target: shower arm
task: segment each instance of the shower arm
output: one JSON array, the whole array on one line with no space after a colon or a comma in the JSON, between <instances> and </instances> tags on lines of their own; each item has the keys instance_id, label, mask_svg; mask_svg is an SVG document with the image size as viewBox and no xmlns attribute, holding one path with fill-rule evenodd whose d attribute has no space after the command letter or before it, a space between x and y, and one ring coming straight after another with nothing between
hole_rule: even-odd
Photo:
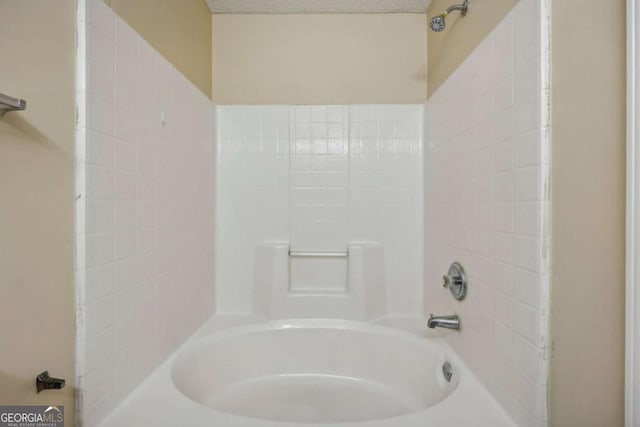
<instances>
[{"instance_id":1,"label":"shower arm","mask_svg":"<svg viewBox=\"0 0 640 427\"><path fill-rule=\"evenodd\" d=\"M465 16L468 10L469 0L465 0L463 4L454 5L447 8L445 12L441 15L445 16L449 14L450 12L458 10L461 11L461 16Z\"/></svg>"}]
</instances>

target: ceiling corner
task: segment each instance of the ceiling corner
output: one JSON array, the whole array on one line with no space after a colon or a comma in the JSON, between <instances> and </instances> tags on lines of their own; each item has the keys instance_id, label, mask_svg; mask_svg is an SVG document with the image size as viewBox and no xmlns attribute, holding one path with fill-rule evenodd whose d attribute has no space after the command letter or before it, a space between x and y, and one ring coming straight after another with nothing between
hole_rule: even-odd
<instances>
[{"instance_id":1,"label":"ceiling corner","mask_svg":"<svg viewBox=\"0 0 640 427\"><path fill-rule=\"evenodd\" d=\"M207 5L210 12L211 13L213 14L214 12L214 1L212 0L204 0Z\"/></svg>"}]
</instances>

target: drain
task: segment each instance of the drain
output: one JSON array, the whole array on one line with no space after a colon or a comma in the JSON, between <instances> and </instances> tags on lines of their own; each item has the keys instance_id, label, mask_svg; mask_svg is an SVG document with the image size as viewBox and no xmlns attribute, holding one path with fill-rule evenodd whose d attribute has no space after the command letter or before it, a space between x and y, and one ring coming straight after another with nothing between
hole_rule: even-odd
<instances>
[{"instance_id":1,"label":"drain","mask_svg":"<svg viewBox=\"0 0 640 427\"><path fill-rule=\"evenodd\" d=\"M451 379L453 375L453 369L452 365L448 362L445 362L442 367L443 376L448 383Z\"/></svg>"}]
</instances>

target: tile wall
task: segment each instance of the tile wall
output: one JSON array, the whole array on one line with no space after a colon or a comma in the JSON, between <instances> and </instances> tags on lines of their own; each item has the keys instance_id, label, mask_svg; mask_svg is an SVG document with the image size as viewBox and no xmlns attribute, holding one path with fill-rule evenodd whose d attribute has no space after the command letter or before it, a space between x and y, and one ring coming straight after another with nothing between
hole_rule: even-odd
<instances>
[{"instance_id":1,"label":"tile wall","mask_svg":"<svg viewBox=\"0 0 640 427\"><path fill-rule=\"evenodd\" d=\"M320 106L219 106L217 185L217 307L220 312L246 313L251 311L255 251L258 244L264 242L288 242L294 250L325 251L345 251L348 242L369 241L382 243L385 256L387 296L387 312L391 314L421 314L422 248L422 134L423 106L417 105ZM337 262L334 267L346 271L346 267ZM341 285L328 287L338 290Z\"/></svg>"},{"instance_id":2,"label":"tile wall","mask_svg":"<svg viewBox=\"0 0 640 427\"><path fill-rule=\"evenodd\" d=\"M520 425L546 425L546 389L547 383L549 280L549 183L548 38L546 2L542 0L521 0L507 16L427 102L427 116L425 247L425 312L460 313L463 327L461 333L448 335L447 339L469 364L497 399ZM469 291L465 301L457 303L441 285L441 277L454 259L463 263L469 275Z\"/></svg>"},{"instance_id":3,"label":"tile wall","mask_svg":"<svg viewBox=\"0 0 640 427\"><path fill-rule=\"evenodd\" d=\"M79 1L78 119L77 130L77 366L80 418L86 426L95 425L147 376L159 363L213 313L213 221L214 109L212 103L100 0Z\"/></svg>"},{"instance_id":4,"label":"tile wall","mask_svg":"<svg viewBox=\"0 0 640 427\"><path fill-rule=\"evenodd\" d=\"M461 313L463 333L447 335L449 343L464 357L502 405L521 425L545 425L549 237L548 228L548 71L544 0L523 0L427 102L427 146L423 153L423 106L407 105L329 106L218 106L217 156L214 152L213 104L99 0L79 1L77 226L78 266L78 381L81 410L87 425L95 424L213 312L214 194L216 198L216 306L220 313L250 313L252 306L254 255L259 242L287 242L297 250L344 250L348 242L379 242L383 245L388 315L419 315L423 312ZM455 304L439 281L452 260L462 261L471 277L466 301Z\"/></svg>"}]
</instances>

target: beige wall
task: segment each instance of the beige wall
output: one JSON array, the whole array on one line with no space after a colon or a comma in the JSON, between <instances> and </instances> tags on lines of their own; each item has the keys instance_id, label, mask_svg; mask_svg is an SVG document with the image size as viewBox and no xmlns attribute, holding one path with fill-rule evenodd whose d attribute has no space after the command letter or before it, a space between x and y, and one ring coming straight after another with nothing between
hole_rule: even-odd
<instances>
[{"instance_id":1,"label":"beige wall","mask_svg":"<svg viewBox=\"0 0 640 427\"><path fill-rule=\"evenodd\" d=\"M153 47L199 88L202 92L211 97L211 16L208 8L204 0L105 0L105 2Z\"/></svg>"},{"instance_id":2,"label":"beige wall","mask_svg":"<svg viewBox=\"0 0 640 427\"><path fill-rule=\"evenodd\" d=\"M464 17L457 11L451 13L446 19L446 27L444 31L436 33L429 30L428 41L428 88L429 96L437 89L480 43L507 14L518 0L483 0L471 2L468 14ZM463 3L449 0L433 0L427 11L427 20L441 13L454 3Z\"/></svg>"},{"instance_id":3,"label":"beige wall","mask_svg":"<svg viewBox=\"0 0 640 427\"><path fill-rule=\"evenodd\" d=\"M0 363L0 404L64 404L68 427L73 425L75 312L74 285L74 217L75 23L75 0L0 0L0 92L27 99L28 111L7 113L0 121L0 334L1 338ZM66 378L67 384L63 390L35 393L35 375L47 369L51 375Z\"/></svg>"},{"instance_id":4,"label":"beige wall","mask_svg":"<svg viewBox=\"0 0 640 427\"><path fill-rule=\"evenodd\" d=\"M552 270L552 311L551 322L552 344L550 404L550 425L558 427L623 426L624 330L625 142L625 0L610 1L554 0L552 4Z\"/></svg>"},{"instance_id":5,"label":"beige wall","mask_svg":"<svg viewBox=\"0 0 640 427\"><path fill-rule=\"evenodd\" d=\"M369 103L421 103L426 99L426 31L424 14L255 15L222 15L213 15L213 85L214 101L221 104L346 104Z\"/></svg>"}]
</instances>

